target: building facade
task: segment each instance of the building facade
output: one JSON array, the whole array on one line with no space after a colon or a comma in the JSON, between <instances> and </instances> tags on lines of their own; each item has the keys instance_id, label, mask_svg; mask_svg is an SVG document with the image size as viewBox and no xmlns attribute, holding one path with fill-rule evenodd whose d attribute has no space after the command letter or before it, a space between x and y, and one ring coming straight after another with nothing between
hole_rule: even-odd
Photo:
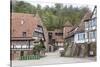
<instances>
[{"instance_id":1,"label":"building facade","mask_svg":"<svg viewBox=\"0 0 100 67\"><path fill-rule=\"evenodd\" d=\"M71 30L71 27L64 27L64 33L65 31L64 36L65 34L64 38L65 36L64 40L65 38L65 42L66 44L64 45L68 45L67 46L65 50L65 55L68 56L78 56L82 57L89 56L96 56L96 34L97 28L96 30L97 24L97 19L96 15L97 11L95 10L98 8L95 7L93 11L94 12L89 11L87 12L81 21L79 25L75 27L73 25Z\"/></svg>"},{"instance_id":2,"label":"building facade","mask_svg":"<svg viewBox=\"0 0 100 67\"><path fill-rule=\"evenodd\" d=\"M97 38L96 40L97 36L97 32L96 34L97 30L97 7L95 6L90 18L91 19L84 20L85 24L85 32L87 39L86 39L88 44L89 50L89 54L88 52L89 56L96 56L96 42Z\"/></svg>"},{"instance_id":3,"label":"building facade","mask_svg":"<svg viewBox=\"0 0 100 67\"><path fill-rule=\"evenodd\" d=\"M85 31L87 35L88 42L96 42L96 34L97 28L96 30L97 26L97 10L96 12L97 8L95 7L93 11L90 19L84 21L85 23Z\"/></svg>"},{"instance_id":4,"label":"building facade","mask_svg":"<svg viewBox=\"0 0 100 67\"><path fill-rule=\"evenodd\" d=\"M45 40L43 28L40 22L40 21L37 16L31 15L33 14L18 13L12 13L11 20L11 48L10 46L11 50L11 60L17 60L22 56L28 55L32 55L33 53L33 48L35 44L36 46L36 44L39 40L43 40L42 41L44 44Z\"/></svg>"},{"instance_id":5,"label":"building facade","mask_svg":"<svg viewBox=\"0 0 100 67\"><path fill-rule=\"evenodd\" d=\"M59 47L63 47L64 40L63 37L63 30L61 29L55 29L55 44L59 49Z\"/></svg>"},{"instance_id":6,"label":"building facade","mask_svg":"<svg viewBox=\"0 0 100 67\"><path fill-rule=\"evenodd\" d=\"M74 44L80 44L85 43L85 38L86 40L85 35L85 29L84 31L85 27L84 22L81 22L78 27L76 27L74 35Z\"/></svg>"},{"instance_id":7,"label":"building facade","mask_svg":"<svg viewBox=\"0 0 100 67\"><path fill-rule=\"evenodd\" d=\"M55 29L54 31L48 31L48 39L49 51L50 52L57 50L59 47L63 47L64 40L63 37L63 30L59 29Z\"/></svg>"}]
</instances>

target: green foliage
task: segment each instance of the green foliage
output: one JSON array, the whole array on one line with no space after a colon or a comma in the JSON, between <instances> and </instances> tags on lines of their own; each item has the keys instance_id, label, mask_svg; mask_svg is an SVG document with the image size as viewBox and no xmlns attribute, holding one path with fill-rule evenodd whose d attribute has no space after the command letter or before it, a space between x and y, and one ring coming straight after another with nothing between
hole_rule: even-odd
<instances>
[{"instance_id":1,"label":"green foliage","mask_svg":"<svg viewBox=\"0 0 100 67\"><path fill-rule=\"evenodd\" d=\"M41 43L36 45L35 45L33 49L33 50L40 51L45 49L45 46Z\"/></svg>"},{"instance_id":2,"label":"green foliage","mask_svg":"<svg viewBox=\"0 0 100 67\"><path fill-rule=\"evenodd\" d=\"M18 3L17 1L15 5L14 3L12 10L13 8L13 12L24 13L28 13L35 14L36 12L36 7L28 3L22 1L18 1Z\"/></svg>"},{"instance_id":3,"label":"green foliage","mask_svg":"<svg viewBox=\"0 0 100 67\"><path fill-rule=\"evenodd\" d=\"M22 56L18 59L21 60L39 60L41 57L38 55L25 55L27 56Z\"/></svg>"},{"instance_id":4,"label":"green foliage","mask_svg":"<svg viewBox=\"0 0 100 67\"><path fill-rule=\"evenodd\" d=\"M36 6L30 4L22 1L17 1L19 2L15 2L17 3L13 5L13 12L28 13L34 14L38 13L40 17L43 22L43 23L46 27L48 31L49 30L59 29L63 28L64 24L68 21L73 25L79 24L82 18L87 11L89 11L89 8L85 7L80 8L78 7L74 7L71 5L68 7L67 5L59 4L61 3L56 3L55 6L49 7L48 5L44 7L40 7L42 6L39 4Z\"/></svg>"},{"instance_id":5,"label":"green foliage","mask_svg":"<svg viewBox=\"0 0 100 67\"><path fill-rule=\"evenodd\" d=\"M40 55L40 51L46 50L45 49L44 43L43 45L40 41L40 45L38 42L38 44L34 46L33 50L33 54L36 55Z\"/></svg>"}]
</instances>

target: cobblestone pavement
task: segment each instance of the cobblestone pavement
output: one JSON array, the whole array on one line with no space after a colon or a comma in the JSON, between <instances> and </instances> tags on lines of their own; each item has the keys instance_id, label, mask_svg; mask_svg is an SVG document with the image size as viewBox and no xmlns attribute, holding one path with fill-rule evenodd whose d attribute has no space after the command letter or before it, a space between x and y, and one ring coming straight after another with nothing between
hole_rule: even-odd
<instances>
[{"instance_id":1,"label":"cobblestone pavement","mask_svg":"<svg viewBox=\"0 0 100 67\"><path fill-rule=\"evenodd\" d=\"M57 50L56 52L52 52L46 53L46 57L42 58L39 60L25 60L27 61L23 60L22 61L18 60L12 61L12 67L22 67L27 66L40 65L44 65L47 64L45 65L52 64L58 64L71 63L77 63L88 62L92 62L96 61L96 58L94 57L81 58L77 58L65 57L60 57L59 53Z\"/></svg>"}]
</instances>

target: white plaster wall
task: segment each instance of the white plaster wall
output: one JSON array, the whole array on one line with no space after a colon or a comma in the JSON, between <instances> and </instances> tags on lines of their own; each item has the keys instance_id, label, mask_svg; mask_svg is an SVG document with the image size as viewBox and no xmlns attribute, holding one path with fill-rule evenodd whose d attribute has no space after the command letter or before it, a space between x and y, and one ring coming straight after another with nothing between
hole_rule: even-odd
<instances>
[{"instance_id":1,"label":"white plaster wall","mask_svg":"<svg viewBox=\"0 0 100 67\"><path fill-rule=\"evenodd\" d=\"M28 48L29 46L29 42L27 41L13 41L12 44L11 48L13 48L14 45L14 48L22 48L20 47L24 48ZM31 41L30 44L31 47L35 46L34 45L33 41Z\"/></svg>"},{"instance_id":2,"label":"white plaster wall","mask_svg":"<svg viewBox=\"0 0 100 67\"><path fill-rule=\"evenodd\" d=\"M85 43L85 39L83 40L78 40L78 34L79 34L81 33L76 33L74 37L74 43Z\"/></svg>"}]
</instances>

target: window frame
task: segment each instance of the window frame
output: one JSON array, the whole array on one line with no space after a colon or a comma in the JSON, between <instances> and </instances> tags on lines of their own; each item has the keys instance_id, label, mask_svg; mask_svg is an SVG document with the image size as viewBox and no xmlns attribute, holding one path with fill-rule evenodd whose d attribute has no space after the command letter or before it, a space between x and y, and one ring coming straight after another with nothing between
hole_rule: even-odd
<instances>
[{"instance_id":1,"label":"window frame","mask_svg":"<svg viewBox=\"0 0 100 67\"><path fill-rule=\"evenodd\" d=\"M85 33L79 33L78 36L78 40L84 40L85 38Z\"/></svg>"},{"instance_id":2,"label":"window frame","mask_svg":"<svg viewBox=\"0 0 100 67\"><path fill-rule=\"evenodd\" d=\"M22 36L25 37L27 36L27 32L22 32Z\"/></svg>"}]
</instances>

